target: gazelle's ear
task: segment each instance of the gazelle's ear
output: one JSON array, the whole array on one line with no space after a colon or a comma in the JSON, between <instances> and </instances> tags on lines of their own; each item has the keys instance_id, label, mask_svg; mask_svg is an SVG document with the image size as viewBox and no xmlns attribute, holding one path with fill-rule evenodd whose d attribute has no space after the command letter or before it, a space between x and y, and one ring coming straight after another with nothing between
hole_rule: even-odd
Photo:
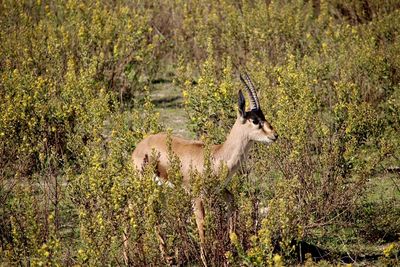
<instances>
[{"instance_id":1,"label":"gazelle's ear","mask_svg":"<svg viewBox=\"0 0 400 267\"><path fill-rule=\"evenodd\" d=\"M238 97L238 108L240 116L244 119L245 115L245 99L243 94L241 90L239 90Z\"/></svg>"}]
</instances>

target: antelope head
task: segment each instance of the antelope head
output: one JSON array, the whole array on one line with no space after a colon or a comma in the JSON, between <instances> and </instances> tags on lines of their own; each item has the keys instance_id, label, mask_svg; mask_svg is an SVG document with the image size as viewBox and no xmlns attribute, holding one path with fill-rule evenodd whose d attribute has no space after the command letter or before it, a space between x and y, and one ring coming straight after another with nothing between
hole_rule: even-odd
<instances>
[{"instance_id":1,"label":"antelope head","mask_svg":"<svg viewBox=\"0 0 400 267\"><path fill-rule=\"evenodd\" d=\"M269 144L275 141L278 137L278 135L275 131L270 123L266 119L260 107L259 101L256 92L255 87L248 75L246 73L240 76L240 78L243 83L245 88L248 93L250 100L250 111L245 111L245 99L243 94L241 90L239 90L238 102L240 119L245 132L246 132L249 139L250 140L264 143Z\"/></svg>"}]
</instances>

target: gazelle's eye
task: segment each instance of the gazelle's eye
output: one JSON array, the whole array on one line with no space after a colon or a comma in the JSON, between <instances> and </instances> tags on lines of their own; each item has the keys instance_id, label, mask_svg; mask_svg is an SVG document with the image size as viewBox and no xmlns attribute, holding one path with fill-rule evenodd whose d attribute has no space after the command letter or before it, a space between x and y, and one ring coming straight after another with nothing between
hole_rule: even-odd
<instances>
[{"instance_id":1,"label":"gazelle's eye","mask_svg":"<svg viewBox=\"0 0 400 267\"><path fill-rule=\"evenodd\" d=\"M258 125L259 124L259 120L256 119L252 120L252 121L254 125Z\"/></svg>"}]
</instances>

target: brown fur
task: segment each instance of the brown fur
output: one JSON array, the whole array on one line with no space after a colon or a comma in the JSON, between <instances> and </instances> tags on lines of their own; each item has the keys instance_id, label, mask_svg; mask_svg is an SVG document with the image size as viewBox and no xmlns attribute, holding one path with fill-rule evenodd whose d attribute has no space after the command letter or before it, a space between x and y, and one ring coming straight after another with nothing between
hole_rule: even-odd
<instances>
[{"instance_id":1,"label":"brown fur","mask_svg":"<svg viewBox=\"0 0 400 267\"><path fill-rule=\"evenodd\" d=\"M216 145L212 146L211 151L211 155L213 159L214 168L217 172L221 164L226 164L229 171L229 176L232 176L240 164L245 158L254 140L267 143L272 143L275 139L275 132L267 122L263 124L263 127L259 128L250 122L243 123L240 116L236 121L224 144ZM204 144L199 141L188 140L177 136L171 136L171 145L173 153L178 156L181 162L181 169L184 179L184 184L187 185L190 172L192 168L202 173L204 162ZM155 152L159 156L157 168L161 178L167 180L168 157L167 138L167 134L163 133L151 135L141 141L137 146L132 155L133 162L137 169L140 171L146 158L150 156Z\"/></svg>"}]
</instances>

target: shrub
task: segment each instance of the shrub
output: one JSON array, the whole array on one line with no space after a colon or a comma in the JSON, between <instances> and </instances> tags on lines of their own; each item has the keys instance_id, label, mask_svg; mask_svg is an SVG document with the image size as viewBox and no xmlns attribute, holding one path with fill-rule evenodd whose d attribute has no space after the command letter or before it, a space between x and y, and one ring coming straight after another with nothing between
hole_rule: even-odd
<instances>
[{"instance_id":1,"label":"shrub","mask_svg":"<svg viewBox=\"0 0 400 267\"><path fill-rule=\"evenodd\" d=\"M370 192L378 192L383 184L397 184L396 168L399 164L400 99L399 6L396 1L230 1L173 1L133 3L129 1L44 2L14 0L0 3L0 111L0 256L5 265L124 265L124 252L131 265L158 265L166 263L160 258L158 229L162 230L168 254L181 264L199 263L199 242L189 200L203 191L207 210L206 227L206 253L215 266L229 261L233 265L278 265L295 263L299 242L317 240L322 246L334 238L332 229L352 230L353 235L343 242L350 245L355 239L361 242L394 242L400 226L393 220L399 212L392 205L398 201L398 193L379 201ZM238 211L235 234L228 237L226 207L222 195L214 192L225 174L215 175L209 165L204 173L194 174L192 188L187 192L180 188L159 187L153 181L154 170L151 163L141 176L130 165L130 155L138 141L147 135L164 129L151 99L155 88L153 82L159 77L174 76L175 84L181 88L189 122L187 126L193 136L202 137L207 144L223 142L236 116L237 74L246 69L256 84L264 113L280 135L280 140L269 147L255 145L250 157L228 187L235 199ZM180 184L179 162L171 152L170 176L176 185ZM397 245L385 249L382 262L396 263ZM124 237L130 242L124 249Z\"/></svg>"}]
</instances>

